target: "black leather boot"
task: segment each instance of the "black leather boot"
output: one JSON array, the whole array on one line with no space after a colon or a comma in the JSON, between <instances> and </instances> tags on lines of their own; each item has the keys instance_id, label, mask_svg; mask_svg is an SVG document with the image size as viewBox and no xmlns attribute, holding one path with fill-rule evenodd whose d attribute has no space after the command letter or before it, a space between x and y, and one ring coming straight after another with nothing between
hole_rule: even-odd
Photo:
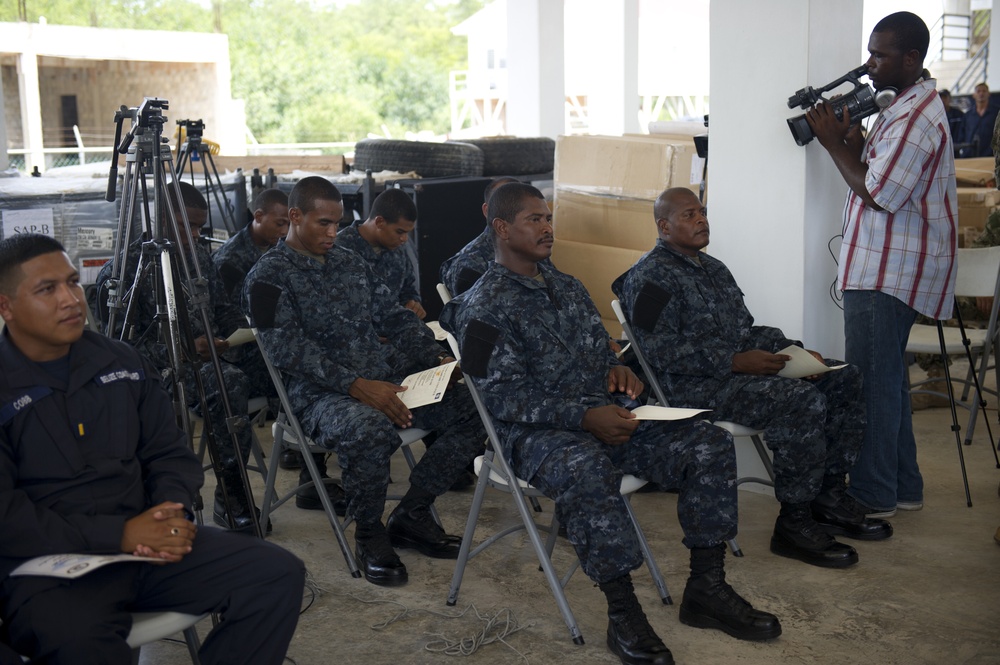
<instances>
[{"instance_id":1,"label":"black leather boot","mask_svg":"<svg viewBox=\"0 0 1000 665\"><path fill-rule=\"evenodd\" d=\"M674 660L671 653L650 625L636 597L630 575L627 575L598 585L607 598L609 621L607 632L607 646L626 665L674 665Z\"/></svg>"},{"instance_id":2,"label":"black leather boot","mask_svg":"<svg viewBox=\"0 0 1000 665\"><path fill-rule=\"evenodd\" d=\"M316 486L312 485L296 492L295 504L298 508L308 510L324 510ZM342 517L346 515L348 503L343 490L338 483L324 483L326 493L332 503L336 515ZM326 456L322 453L314 453L313 458L317 465L321 477L325 479L330 477L327 473ZM312 480L304 461L299 476L299 484L307 483Z\"/></svg>"},{"instance_id":3,"label":"black leather boot","mask_svg":"<svg viewBox=\"0 0 1000 665\"><path fill-rule=\"evenodd\" d=\"M780 512L776 522L770 545L772 553L802 561L817 566L831 568L842 568L858 563L858 555L855 549L849 545L837 542L830 534L813 519L808 503L796 504L782 503Z\"/></svg>"},{"instance_id":4,"label":"black leather boot","mask_svg":"<svg viewBox=\"0 0 1000 665\"><path fill-rule=\"evenodd\" d=\"M235 460L232 460L232 466L227 464L222 473L217 474L218 483L215 491L213 515L213 521L220 526L236 532L253 534L254 530L253 522L260 518L260 511L249 503L238 471L235 467ZM228 490L231 505L233 509L232 521L227 513L222 486L223 482ZM266 533L271 533L272 527L269 519L266 529Z\"/></svg>"},{"instance_id":5,"label":"black leather boot","mask_svg":"<svg viewBox=\"0 0 1000 665\"><path fill-rule=\"evenodd\" d=\"M393 547L415 549L428 557L444 559L457 559L461 545L461 537L447 534L434 520L429 508L435 497L412 484L407 493L389 516L386 527Z\"/></svg>"},{"instance_id":6,"label":"black leather boot","mask_svg":"<svg viewBox=\"0 0 1000 665\"><path fill-rule=\"evenodd\" d=\"M841 476L825 476L822 490L810 504L812 517L831 535L840 535L859 540L875 541L890 538L893 533L893 526L885 519L869 518L865 515L868 510L847 493L845 478Z\"/></svg>"},{"instance_id":7,"label":"black leather boot","mask_svg":"<svg viewBox=\"0 0 1000 665\"><path fill-rule=\"evenodd\" d=\"M679 612L680 621L686 625L702 628L716 628L736 638L746 640L764 640L776 638L781 634L781 627L777 617L769 613L756 610L733 590L726 581L724 569L725 543L709 548L692 548L691 553L691 573L686 586Z\"/></svg>"},{"instance_id":8,"label":"black leather boot","mask_svg":"<svg viewBox=\"0 0 1000 665\"><path fill-rule=\"evenodd\" d=\"M391 545L388 535L384 526L380 522L369 525L357 525L355 533L355 555L366 580L374 584L382 586L397 586L405 584L408 580L408 572Z\"/></svg>"}]
</instances>

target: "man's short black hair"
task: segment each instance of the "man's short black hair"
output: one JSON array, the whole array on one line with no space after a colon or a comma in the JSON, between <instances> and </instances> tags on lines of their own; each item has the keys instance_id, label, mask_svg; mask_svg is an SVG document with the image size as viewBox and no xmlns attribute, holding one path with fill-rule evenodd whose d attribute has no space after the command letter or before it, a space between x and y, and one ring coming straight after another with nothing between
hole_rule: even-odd
<instances>
[{"instance_id":1,"label":"man's short black hair","mask_svg":"<svg viewBox=\"0 0 1000 665\"><path fill-rule=\"evenodd\" d=\"M44 254L55 252L65 252L64 246L58 241L47 235L28 233L13 235L0 241L0 292L11 297L14 293L23 275L21 268L22 264Z\"/></svg>"},{"instance_id":2,"label":"man's short black hair","mask_svg":"<svg viewBox=\"0 0 1000 665\"><path fill-rule=\"evenodd\" d=\"M262 190L253 201L253 211L259 210L266 211L275 205L279 205L288 206L288 195L279 189L275 188Z\"/></svg>"},{"instance_id":3,"label":"man's short black hair","mask_svg":"<svg viewBox=\"0 0 1000 665\"><path fill-rule=\"evenodd\" d=\"M305 214L315 209L317 200L325 200L341 202L342 196L339 190L328 180L319 176L311 176L302 179L296 183L288 197L288 208L297 208Z\"/></svg>"},{"instance_id":4,"label":"man's short black hair","mask_svg":"<svg viewBox=\"0 0 1000 665\"><path fill-rule=\"evenodd\" d=\"M488 203L490 198L495 190L504 184L521 182L518 179L510 176L503 176L494 179L487 185L484 191L484 203Z\"/></svg>"},{"instance_id":5,"label":"man's short black hair","mask_svg":"<svg viewBox=\"0 0 1000 665\"><path fill-rule=\"evenodd\" d=\"M373 203L368 219L372 220L380 216L390 224L396 224L404 220L415 223L417 216L417 210L412 198L399 188L389 188L377 196Z\"/></svg>"},{"instance_id":6,"label":"man's short black hair","mask_svg":"<svg viewBox=\"0 0 1000 665\"><path fill-rule=\"evenodd\" d=\"M874 28L872 32L888 32L894 35L894 43L897 48L904 53L913 50L917 50L920 56L921 62L926 57L929 45L929 31L922 19L914 13L906 11L901 11L889 15L880 20Z\"/></svg>"},{"instance_id":7,"label":"man's short black hair","mask_svg":"<svg viewBox=\"0 0 1000 665\"><path fill-rule=\"evenodd\" d=\"M181 199L185 208L201 210L206 210L209 208L207 201L200 191L193 185L184 181L179 181L179 185L181 194ZM174 183L172 182L167 185L169 199L172 203L176 203L174 187Z\"/></svg>"},{"instance_id":8,"label":"man's short black hair","mask_svg":"<svg viewBox=\"0 0 1000 665\"><path fill-rule=\"evenodd\" d=\"M488 204L488 223L492 229L492 220L499 218L511 224L516 217L525 207L525 199L530 198L545 200L542 192L535 187L521 182L502 184L496 190L490 198Z\"/></svg>"}]
</instances>

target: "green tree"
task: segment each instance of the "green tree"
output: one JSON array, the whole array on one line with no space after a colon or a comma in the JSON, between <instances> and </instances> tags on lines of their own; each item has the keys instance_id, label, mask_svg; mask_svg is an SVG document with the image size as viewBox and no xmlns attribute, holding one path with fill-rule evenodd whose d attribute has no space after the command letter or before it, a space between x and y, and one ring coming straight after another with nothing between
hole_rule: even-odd
<instances>
[{"instance_id":1,"label":"green tree","mask_svg":"<svg viewBox=\"0 0 1000 665\"><path fill-rule=\"evenodd\" d=\"M448 71L464 67L466 52L465 40L450 33L452 27L483 7L485 0L364 0L343 6L305 0L213 0L210 7L193 0L27 0L28 21L36 22L43 15L49 23L98 27L175 30L207 32L220 29L229 37L233 97L245 100L248 126L260 142L353 141L385 130L397 137L408 131L430 130L441 134L449 129ZM0 5L0 21L18 21L15 2Z\"/></svg>"}]
</instances>

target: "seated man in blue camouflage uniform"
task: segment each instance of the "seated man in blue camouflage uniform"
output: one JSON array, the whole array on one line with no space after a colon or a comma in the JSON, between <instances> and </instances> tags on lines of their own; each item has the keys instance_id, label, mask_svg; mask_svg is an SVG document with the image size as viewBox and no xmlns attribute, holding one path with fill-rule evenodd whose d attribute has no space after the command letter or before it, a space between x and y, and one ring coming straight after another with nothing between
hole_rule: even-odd
<instances>
[{"instance_id":1,"label":"seated man in blue camouflage uniform","mask_svg":"<svg viewBox=\"0 0 1000 665\"><path fill-rule=\"evenodd\" d=\"M406 252L404 246L414 228L417 215L416 207L411 197L400 189L390 188L378 195L374 201L367 220L363 222L355 222L338 233L337 245L355 251L368 263L377 277L389 288L393 301L414 312L422 321L426 316L417 287L414 266Z\"/></svg>"},{"instance_id":2,"label":"seated man in blue camouflage uniform","mask_svg":"<svg viewBox=\"0 0 1000 665\"><path fill-rule=\"evenodd\" d=\"M587 575L598 584L609 602L608 646L624 663L673 664L671 654L649 624L635 596L630 574L644 560L619 489L624 472L679 490L678 515L691 556L691 569L679 615L683 624L720 629L739 639L762 640L780 636L781 628L776 616L756 610L726 583L724 569L725 542L737 533L736 460L730 434L700 419L641 422L621 404L634 403L643 383L614 357L598 312L581 282L546 265L553 242L551 214L539 190L521 183L501 185L489 200L489 216L495 237L496 259L474 287L444 308L441 325L456 335L462 347L464 376L475 383L507 446L514 472L552 499Z\"/></svg>"},{"instance_id":3,"label":"seated man in blue camouflage uniform","mask_svg":"<svg viewBox=\"0 0 1000 665\"><path fill-rule=\"evenodd\" d=\"M208 205L201 193L189 183L180 182L182 204L186 210L192 237L184 236L182 227L179 248L188 253L192 244L202 276L207 280L212 331L204 330L201 316L186 294L182 294L194 339L195 351L203 361L210 359L208 343L214 343L217 353L222 354L230 349L224 338L248 323L241 312L229 302L206 247L199 242L201 228L206 224ZM226 414L215 372L210 362L200 367L214 439L221 457L221 469L215 495L214 522L244 532L252 532L257 508L251 506L240 476L231 436L226 425ZM261 363L262 373L220 358L227 395L233 413L240 421L236 426L240 450L244 460L248 459L251 443L251 433L247 416L249 399L252 394L265 394L272 384ZM134 322L135 338L128 340L162 372L170 367L166 344L159 336L160 330L155 318L157 309L154 277L151 272L137 286L138 291L134 298L135 317ZM105 310L108 298L108 282L117 272L114 259L103 267L96 281L97 312ZM143 238L139 238L127 250L123 289L132 285L141 254ZM199 397L194 376L189 373L183 380L190 408L198 406ZM104 332L116 339L122 332L123 311L117 315L116 330ZM224 501L223 484L233 506L233 515L228 515ZM106 329L107 315L100 317ZM173 186L167 188L173 200ZM176 211L180 205L173 203Z\"/></svg>"},{"instance_id":4,"label":"seated man in blue camouflage uniform","mask_svg":"<svg viewBox=\"0 0 1000 665\"><path fill-rule=\"evenodd\" d=\"M468 290L487 269L494 259L494 244L492 231L488 223L482 233L471 241L455 255L443 262L440 268L440 281L445 285L452 296L456 296ZM503 184L520 182L514 177L501 177L492 180L485 189L482 210L484 218L487 214L489 198L495 190Z\"/></svg>"},{"instance_id":5,"label":"seated man in blue camouflage uniform","mask_svg":"<svg viewBox=\"0 0 1000 665\"><path fill-rule=\"evenodd\" d=\"M232 304L239 310L242 296L243 282L247 273L260 257L286 235L288 227L288 216L287 195L279 189L266 189L259 193L253 203L253 219L212 254L212 260L222 279L226 291Z\"/></svg>"},{"instance_id":6,"label":"seated man in blue camouflage uniform","mask_svg":"<svg viewBox=\"0 0 1000 665\"><path fill-rule=\"evenodd\" d=\"M285 377L291 403L307 434L320 445L337 453L350 512L355 521L356 554L367 581L382 585L405 584L408 572L392 547L412 548L435 558L457 558L461 539L446 534L433 520L429 509L436 497L446 492L459 473L481 452L486 435L467 391L449 390L442 401L410 411L397 396L405 389L398 384L408 374L450 361L430 332L411 312L391 300L388 289L357 254L334 243L344 208L339 190L322 177L308 177L296 184L289 197L290 228L287 238L258 261L247 277L243 304L257 326L264 349ZM395 428L414 427L437 430L438 438L411 472L409 489L384 526L381 521L388 487L390 457L401 441ZM404 347L379 340L407 339Z\"/></svg>"},{"instance_id":7,"label":"seated man in blue camouflage uniform","mask_svg":"<svg viewBox=\"0 0 1000 665\"><path fill-rule=\"evenodd\" d=\"M801 380L776 376L790 357L777 352L799 342L789 339L777 328L755 325L733 276L721 261L699 251L709 244L709 226L704 206L690 189L676 188L664 191L655 202L654 215L659 234L658 245L613 284L640 347L646 352L671 405L713 409L713 419L735 421L764 431L765 442L774 453L775 493L781 505L771 542L771 552L819 566L841 568L858 562L855 549L832 538L834 534L865 540L880 540L892 536L892 526L884 520L867 518L864 510L847 495L845 477L862 445L865 423L860 371L854 365ZM843 363L826 360L813 350L813 356L831 366Z\"/></svg>"},{"instance_id":8,"label":"seated man in blue camouflage uniform","mask_svg":"<svg viewBox=\"0 0 1000 665\"><path fill-rule=\"evenodd\" d=\"M212 259L231 302L240 311L245 276L260 257L286 235L288 228L288 196L280 190L272 188L264 190L258 194L253 203L253 219L212 255ZM285 448L279 458L279 466L284 469L300 469L300 483L310 480L308 472L303 466L300 452L292 448ZM316 488L311 485L297 492L295 503L297 507L309 510L323 510ZM327 482L326 488L338 515L343 515L346 509L343 492L339 485ZM251 355L244 359L246 363L255 365L253 374L268 375L255 344L244 352ZM323 476L327 477L326 454L315 454L314 459ZM276 398L276 392L267 380L266 392L258 393L271 398Z\"/></svg>"}]
</instances>

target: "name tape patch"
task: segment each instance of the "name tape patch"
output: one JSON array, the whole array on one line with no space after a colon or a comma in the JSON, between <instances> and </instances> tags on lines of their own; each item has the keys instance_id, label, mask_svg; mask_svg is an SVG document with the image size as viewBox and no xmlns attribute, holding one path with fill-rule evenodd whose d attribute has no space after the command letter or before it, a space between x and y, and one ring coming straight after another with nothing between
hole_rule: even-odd
<instances>
[{"instance_id":1,"label":"name tape patch","mask_svg":"<svg viewBox=\"0 0 1000 665\"><path fill-rule=\"evenodd\" d=\"M27 390L10 401L5 403L0 409L0 424L6 424L22 411L38 400L52 393L51 389L45 386L37 386Z\"/></svg>"},{"instance_id":2,"label":"name tape patch","mask_svg":"<svg viewBox=\"0 0 1000 665\"><path fill-rule=\"evenodd\" d=\"M145 378L143 369L135 370L120 369L98 376L93 380L100 385L104 385L120 381L141 381Z\"/></svg>"}]
</instances>

